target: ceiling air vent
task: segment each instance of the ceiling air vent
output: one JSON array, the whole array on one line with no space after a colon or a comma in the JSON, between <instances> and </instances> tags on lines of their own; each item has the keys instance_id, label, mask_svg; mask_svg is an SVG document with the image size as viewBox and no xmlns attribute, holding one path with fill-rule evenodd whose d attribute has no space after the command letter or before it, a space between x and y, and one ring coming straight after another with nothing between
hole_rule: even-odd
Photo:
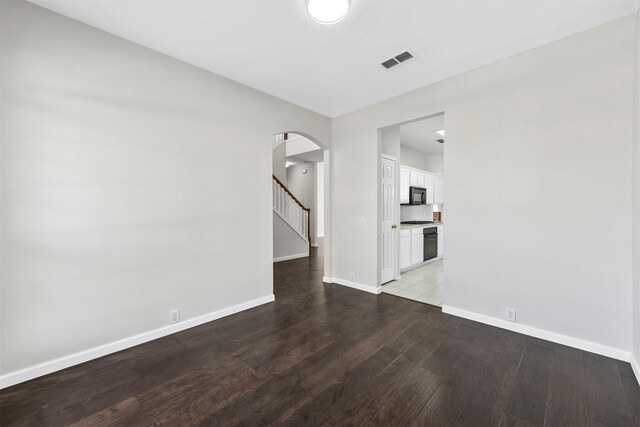
<instances>
[{"instance_id":1,"label":"ceiling air vent","mask_svg":"<svg viewBox=\"0 0 640 427\"><path fill-rule=\"evenodd\" d=\"M388 69L408 60L412 58L414 56L407 51L404 52L396 56L381 63L381 65Z\"/></svg>"},{"instance_id":2,"label":"ceiling air vent","mask_svg":"<svg viewBox=\"0 0 640 427\"><path fill-rule=\"evenodd\" d=\"M412 58L414 56L407 51L406 51L400 54L395 57L396 60L401 63Z\"/></svg>"},{"instance_id":3,"label":"ceiling air vent","mask_svg":"<svg viewBox=\"0 0 640 427\"><path fill-rule=\"evenodd\" d=\"M382 65L383 66L388 69L394 66L399 64L399 62L394 58L388 60L383 62Z\"/></svg>"}]
</instances>

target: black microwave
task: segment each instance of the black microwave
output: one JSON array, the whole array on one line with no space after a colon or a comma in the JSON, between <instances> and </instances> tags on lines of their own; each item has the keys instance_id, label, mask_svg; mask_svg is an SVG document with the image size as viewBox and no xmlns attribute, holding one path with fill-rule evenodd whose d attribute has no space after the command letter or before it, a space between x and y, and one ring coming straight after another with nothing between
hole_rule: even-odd
<instances>
[{"instance_id":1,"label":"black microwave","mask_svg":"<svg viewBox=\"0 0 640 427\"><path fill-rule=\"evenodd\" d=\"M427 195L427 189L420 187L415 187L411 186L409 193L409 205L426 205Z\"/></svg>"}]
</instances>

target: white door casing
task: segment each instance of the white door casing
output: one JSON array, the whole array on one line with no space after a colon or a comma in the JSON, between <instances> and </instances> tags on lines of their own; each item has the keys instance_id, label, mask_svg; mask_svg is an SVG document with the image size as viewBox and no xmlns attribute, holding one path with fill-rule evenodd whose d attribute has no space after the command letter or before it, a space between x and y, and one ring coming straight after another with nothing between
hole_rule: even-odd
<instances>
[{"instance_id":1,"label":"white door casing","mask_svg":"<svg viewBox=\"0 0 640 427\"><path fill-rule=\"evenodd\" d=\"M380 185L381 221L380 227L381 233L380 257L381 269L381 283L383 284L395 279L396 271L396 235L397 227L396 223L395 188L395 174L396 162L393 158L381 157L381 164Z\"/></svg>"}]
</instances>

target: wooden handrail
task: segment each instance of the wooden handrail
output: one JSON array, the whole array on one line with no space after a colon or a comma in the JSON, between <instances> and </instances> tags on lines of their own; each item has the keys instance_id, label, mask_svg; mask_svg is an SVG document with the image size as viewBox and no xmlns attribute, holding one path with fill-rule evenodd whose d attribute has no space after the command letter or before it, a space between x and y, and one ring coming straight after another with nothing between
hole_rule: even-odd
<instances>
[{"instance_id":1,"label":"wooden handrail","mask_svg":"<svg viewBox=\"0 0 640 427\"><path fill-rule=\"evenodd\" d=\"M305 207L288 189L275 175L272 175L273 179L274 180L278 183L289 196L304 210L309 212L310 208Z\"/></svg>"},{"instance_id":2,"label":"wooden handrail","mask_svg":"<svg viewBox=\"0 0 640 427\"><path fill-rule=\"evenodd\" d=\"M311 217L311 212L310 214L311 209L304 206L288 189L276 176L272 174L272 178L300 207L302 209L307 212L307 237L309 248L309 257L311 253L311 231L310 227Z\"/></svg>"}]
</instances>

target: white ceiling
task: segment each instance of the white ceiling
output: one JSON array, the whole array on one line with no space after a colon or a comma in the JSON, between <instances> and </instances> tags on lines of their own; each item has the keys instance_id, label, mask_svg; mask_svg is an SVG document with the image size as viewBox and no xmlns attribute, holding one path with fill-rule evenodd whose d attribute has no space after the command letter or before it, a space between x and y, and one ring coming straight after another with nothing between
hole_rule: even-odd
<instances>
[{"instance_id":1,"label":"white ceiling","mask_svg":"<svg viewBox=\"0 0 640 427\"><path fill-rule=\"evenodd\" d=\"M350 14L337 25L326 26L315 23L306 15L305 0L31 0L32 2L150 48L331 117L335 117L369 105L635 12L640 0L360 0L352 0ZM381 62L406 50L414 54L415 58L389 70L382 68Z\"/></svg>"},{"instance_id":2,"label":"white ceiling","mask_svg":"<svg viewBox=\"0 0 640 427\"><path fill-rule=\"evenodd\" d=\"M439 115L400 126L400 141L402 146L408 147L423 153L430 155L442 156L444 153L444 144L438 143L437 139L446 139L435 132L445 128L444 123L444 114Z\"/></svg>"},{"instance_id":3,"label":"white ceiling","mask_svg":"<svg viewBox=\"0 0 640 427\"><path fill-rule=\"evenodd\" d=\"M309 163L316 163L324 161L324 152L321 148L313 151L286 157L286 161L294 164Z\"/></svg>"}]
</instances>

